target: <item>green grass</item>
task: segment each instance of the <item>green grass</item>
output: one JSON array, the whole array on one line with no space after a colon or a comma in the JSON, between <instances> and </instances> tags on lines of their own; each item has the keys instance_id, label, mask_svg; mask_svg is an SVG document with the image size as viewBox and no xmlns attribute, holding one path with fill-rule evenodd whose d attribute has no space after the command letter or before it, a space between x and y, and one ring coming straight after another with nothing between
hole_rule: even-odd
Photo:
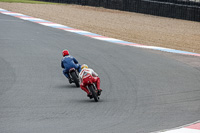
<instances>
[{"instance_id":1,"label":"green grass","mask_svg":"<svg viewBox=\"0 0 200 133\"><path fill-rule=\"evenodd\" d=\"M38 4L59 4L57 3L45 2L41 1L29 0L0 0L0 2L4 2L15 3L25 3Z\"/></svg>"}]
</instances>

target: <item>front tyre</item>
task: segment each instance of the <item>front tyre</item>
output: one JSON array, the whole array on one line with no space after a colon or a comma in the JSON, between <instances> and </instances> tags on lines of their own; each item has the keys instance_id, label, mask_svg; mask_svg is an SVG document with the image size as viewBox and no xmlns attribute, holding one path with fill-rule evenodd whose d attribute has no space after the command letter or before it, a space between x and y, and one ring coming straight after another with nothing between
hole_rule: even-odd
<instances>
[{"instance_id":1,"label":"front tyre","mask_svg":"<svg viewBox=\"0 0 200 133\"><path fill-rule=\"evenodd\" d=\"M70 73L72 74L71 75L74 82L76 86L76 87L80 87L79 80L79 78L77 76L75 71L74 71Z\"/></svg>"},{"instance_id":2,"label":"front tyre","mask_svg":"<svg viewBox=\"0 0 200 133\"><path fill-rule=\"evenodd\" d=\"M96 103L97 101L98 103L98 99L99 99L96 92L95 91L94 86L93 85L89 85L88 87L90 91L91 92L93 97Z\"/></svg>"}]
</instances>

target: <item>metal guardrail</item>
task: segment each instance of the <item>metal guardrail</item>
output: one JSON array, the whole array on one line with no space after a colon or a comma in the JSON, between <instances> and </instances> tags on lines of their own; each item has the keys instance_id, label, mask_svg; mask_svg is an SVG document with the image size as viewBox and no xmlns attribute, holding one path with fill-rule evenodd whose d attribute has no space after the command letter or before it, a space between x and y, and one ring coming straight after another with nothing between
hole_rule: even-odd
<instances>
[{"instance_id":1,"label":"metal guardrail","mask_svg":"<svg viewBox=\"0 0 200 133\"><path fill-rule=\"evenodd\" d=\"M142 13L160 16L175 18L189 20L195 21L199 21L200 23L200 0L39 0L42 1L55 2L62 3L66 3L84 5L95 6L113 9L123 10L126 11Z\"/></svg>"}]
</instances>

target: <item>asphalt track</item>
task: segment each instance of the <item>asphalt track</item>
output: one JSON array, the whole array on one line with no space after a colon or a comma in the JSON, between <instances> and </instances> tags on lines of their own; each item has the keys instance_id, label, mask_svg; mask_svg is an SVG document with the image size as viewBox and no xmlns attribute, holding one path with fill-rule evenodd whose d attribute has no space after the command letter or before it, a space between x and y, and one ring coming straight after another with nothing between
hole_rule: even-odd
<instances>
[{"instance_id":1,"label":"asphalt track","mask_svg":"<svg viewBox=\"0 0 200 133\"><path fill-rule=\"evenodd\" d=\"M99 133L147 133L160 130L172 128L193 122L200 119L200 97L200 69L177 60L161 52L119 45L93 39L65 31L44 26L9 16L0 14L0 124L0 133L61 133L65 132L70 133L90 133L94 132ZM74 57L76 57L80 64L86 63L98 73L101 79L101 87L103 90L100 102L97 103L87 98L85 93L81 89L69 84L63 75L60 63L62 57L61 50L67 48ZM200 57L192 57L198 60ZM180 55L182 57L187 57Z\"/></svg>"}]
</instances>

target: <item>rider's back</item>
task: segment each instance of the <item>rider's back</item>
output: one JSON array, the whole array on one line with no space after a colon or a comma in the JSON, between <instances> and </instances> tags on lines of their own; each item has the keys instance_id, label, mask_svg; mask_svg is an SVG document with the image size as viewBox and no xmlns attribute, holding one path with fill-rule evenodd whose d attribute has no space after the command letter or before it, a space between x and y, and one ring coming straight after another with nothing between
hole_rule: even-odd
<instances>
[{"instance_id":1,"label":"rider's back","mask_svg":"<svg viewBox=\"0 0 200 133\"><path fill-rule=\"evenodd\" d=\"M65 69L69 69L69 68L73 67L73 66L75 63L72 56L71 55L63 57L62 62Z\"/></svg>"}]
</instances>

